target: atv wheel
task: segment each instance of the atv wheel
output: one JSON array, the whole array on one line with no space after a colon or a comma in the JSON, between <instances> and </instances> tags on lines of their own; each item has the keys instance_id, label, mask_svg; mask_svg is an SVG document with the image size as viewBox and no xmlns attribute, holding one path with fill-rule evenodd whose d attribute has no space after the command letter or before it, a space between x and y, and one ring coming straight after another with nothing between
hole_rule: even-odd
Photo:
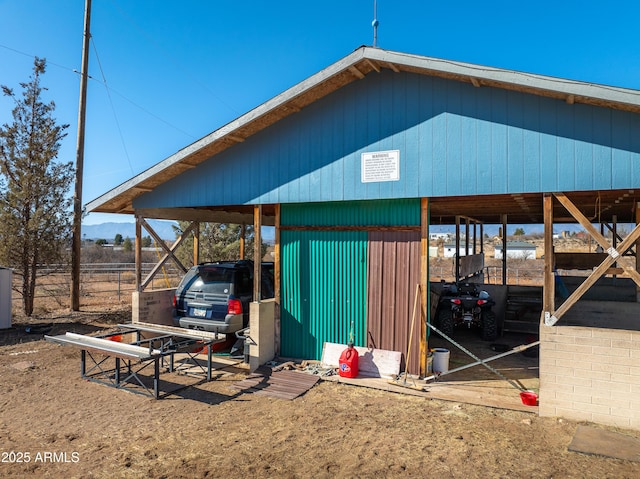
<instances>
[{"instance_id":1,"label":"atv wheel","mask_svg":"<svg viewBox=\"0 0 640 479\"><path fill-rule=\"evenodd\" d=\"M481 335L483 340L488 341L494 341L497 337L497 323L496 316L494 312L490 310L482 311L482 331Z\"/></svg>"},{"instance_id":2,"label":"atv wheel","mask_svg":"<svg viewBox=\"0 0 640 479\"><path fill-rule=\"evenodd\" d=\"M438 311L437 319L438 327L443 334L450 337L453 335L454 324L453 317L453 313L450 308L445 306Z\"/></svg>"}]
</instances>

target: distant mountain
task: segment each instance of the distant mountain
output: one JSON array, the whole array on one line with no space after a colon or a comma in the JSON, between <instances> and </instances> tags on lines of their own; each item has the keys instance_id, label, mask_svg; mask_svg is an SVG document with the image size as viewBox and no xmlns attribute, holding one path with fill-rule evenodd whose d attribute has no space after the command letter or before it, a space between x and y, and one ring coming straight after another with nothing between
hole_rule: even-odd
<instances>
[{"instance_id":1,"label":"distant mountain","mask_svg":"<svg viewBox=\"0 0 640 479\"><path fill-rule=\"evenodd\" d=\"M90 239L92 240L105 239L111 244L117 234L122 235L123 239L128 237L134 240L135 236L135 222L108 222L94 225L82 225L82 235L83 239ZM176 237L175 233L172 226L177 226L177 222L173 221L157 220L147 220L152 229L159 235L161 239L173 241ZM142 236L150 236L148 232L143 228Z\"/></svg>"},{"instance_id":2,"label":"distant mountain","mask_svg":"<svg viewBox=\"0 0 640 479\"><path fill-rule=\"evenodd\" d=\"M117 234L122 235L123 239L128 237L134 240L135 236L135 222L107 222L105 223L90 225L82 225L82 235L83 239L92 240L105 239L111 244ZM178 225L176 221L158 220L147 220L150 226L163 240L174 241L176 237L173 227ZM274 244L275 232L275 228L266 226L263 229L263 242L270 244ZM150 236L148 232L143 228L142 236Z\"/></svg>"}]
</instances>

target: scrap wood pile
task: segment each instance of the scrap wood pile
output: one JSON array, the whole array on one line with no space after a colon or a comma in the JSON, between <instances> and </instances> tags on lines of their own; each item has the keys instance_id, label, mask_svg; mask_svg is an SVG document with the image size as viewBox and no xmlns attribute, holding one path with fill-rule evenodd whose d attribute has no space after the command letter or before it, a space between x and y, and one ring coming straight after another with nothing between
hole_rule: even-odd
<instances>
[{"instance_id":1,"label":"scrap wood pile","mask_svg":"<svg viewBox=\"0 0 640 479\"><path fill-rule=\"evenodd\" d=\"M321 376L331 376L337 374L336 368L323 366L321 361L317 360L304 360L299 363L292 361L288 361L281 363L274 361L267 363L272 371L295 370Z\"/></svg>"}]
</instances>

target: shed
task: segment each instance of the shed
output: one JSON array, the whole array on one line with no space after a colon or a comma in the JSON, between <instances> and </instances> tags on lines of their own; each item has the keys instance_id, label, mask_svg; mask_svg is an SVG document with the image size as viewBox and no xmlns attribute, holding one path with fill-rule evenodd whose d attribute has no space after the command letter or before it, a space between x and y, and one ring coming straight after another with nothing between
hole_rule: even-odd
<instances>
[{"instance_id":1,"label":"shed","mask_svg":"<svg viewBox=\"0 0 640 479\"><path fill-rule=\"evenodd\" d=\"M195 232L200 221L252 223L258 233L264 224L276 226L276 300L255 321L272 321L276 344L268 350L284 356L318 358L324 341L345 343L353 323L356 344L406 352L414 300L418 298L420 321L416 321L409 372L426 374L427 325L430 315L428 265L429 224L456 225L456 250L468 251L473 241L473 255L455 258L457 278L479 271L483 262L482 239L485 224L545 224L545 274L540 331L543 340L540 363L541 415L562 415L640 429L640 404L630 399L640 378L640 329L634 321L617 340L606 341L587 326L564 328L562 321L588 289L604 274L625 274L639 284L638 261L623 265L615 260L639 244L640 230L637 226L625 238L606 238L598 227L615 229L617 222L640 223L640 207L640 97L638 91L388 51L363 46L352 53L87 204L87 211L135 214L138 238L147 218L191 220ZM566 301L556 303L553 276L553 223L579 223L608 254ZM585 367L598 367L603 356L617 358L624 374L602 374L598 380L585 373ZM144 290L151 281L138 272L139 296L167 294ZM167 247L164 261L172 259L172 248ZM576 349L576 337L587 339Z\"/></svg>"},{"instance_id":2,"label":"shed","mask_svg":"<svg viewBox=\"0 0 640 479\"><path fill-rule=\"evenodd\" d=\"M507 258L515 259L530 260L536 259L536 246L530 243L522 241L507 241L506 246L506 252ZM494 259L503 259L503 244L496 244L494 248Z\"/></svg>"}]
</instances>

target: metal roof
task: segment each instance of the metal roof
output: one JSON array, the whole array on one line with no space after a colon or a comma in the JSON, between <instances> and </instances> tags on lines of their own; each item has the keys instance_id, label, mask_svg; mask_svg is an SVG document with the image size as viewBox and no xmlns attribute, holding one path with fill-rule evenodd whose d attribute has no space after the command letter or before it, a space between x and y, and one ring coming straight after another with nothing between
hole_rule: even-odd
<instances>
[{"instance_id":1,"label":"metal roof","mask_svg":"<svg viewBox=\"0 0 640 479\"><path fill-rule=\"evenodd\" d=\"M137 197L203 162L239 142L243 142L256 133L315 102L335 91L370 74L386 69L396 72L409 72L469 83L477 87L488 86L560 99L569 103L580 103L640 113L640 91L569 80L384 50L370 47L360 47L349 55L181 150L85 205L88 212L134 214L132 202ZM539 195L504 195L505 202L495 214L515 214L519 221L540 222L542 203ZM222 212L212 208L195 211L173 211L173 219L185 219L196 214L204 221L234 221L251 213L251 207L239 205L235 212L226 207ZM449 216L453 214L466 214L480 219L487 211L474 212L455 207L456 212L450 209L456 204L448 197L445 204L438 201L432 202L432 215ZM477 208L477 199L460 198L461 202ZM489 200L485 207L494 208L498 206L495 200ZM154 210L153 217L164 217L161 212ZM612 192L613 197L621 196L625 192ZM600 197L598 207L605 206ZM208 210L209 216L202 217Z\"/></svg>"}]
</instances>

